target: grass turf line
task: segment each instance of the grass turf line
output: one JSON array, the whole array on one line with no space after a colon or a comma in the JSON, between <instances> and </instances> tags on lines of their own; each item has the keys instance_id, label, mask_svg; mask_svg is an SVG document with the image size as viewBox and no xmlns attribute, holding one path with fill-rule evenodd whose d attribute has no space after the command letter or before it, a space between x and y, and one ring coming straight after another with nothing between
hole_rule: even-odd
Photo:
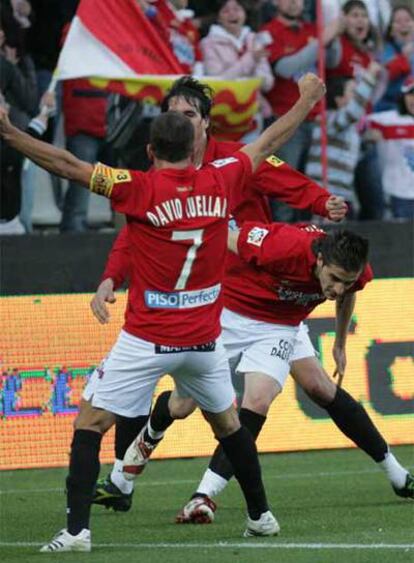
<instances>
[{"instance_id":1,"label":"grass turf line","mask_svg":"<svg viewBox=\"0 0 414 563\"><path fill-rule=\"evenodd\" d=\"M91 521L94 548L91 554L37 554L41 542L49 540L64 524L65 497L62 488L66 469L13 471L0 473L0 490L7 492L0 496L0 560L5 563L17 561L28 562L54 558L68 563L83 560L93 563L121 563L133 561L182 563L273 562L357 562L414 561L414 549L407 547L391 549L380 544L414 546L414 502L405 501L395 496L385 477L362 452L355 450L340 450L261 456L264 477L271 505L282 527L281 535L277 538L242 540L245 518L242 499L237 484L233 482L218 499L218 508L215 524L208 526L178 526L173 523L175 514L190 496L207 463L207 459L152 461L137 483L133 508L126 514L109 512L100 507L94 507ZM400 447L392 449L405 466L414 466L414 448Z\"/></svg>"}]
</instances>

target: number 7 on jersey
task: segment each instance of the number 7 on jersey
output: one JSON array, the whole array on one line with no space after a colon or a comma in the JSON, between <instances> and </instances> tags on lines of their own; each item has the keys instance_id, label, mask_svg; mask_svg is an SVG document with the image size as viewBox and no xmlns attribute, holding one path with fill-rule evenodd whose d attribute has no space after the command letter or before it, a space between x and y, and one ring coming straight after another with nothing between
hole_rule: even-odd
<instances>
[{"instance_id":1,"label":"number 7 on jersey","mask_svg":"<svg viewBox=\"0 0 414 563\"><path fill-rule=\"evenodd\" d=\"M192 240L193 244L189 247L183 267L174 289L177 290L181 290L185 289L189 277L191 273L192 267L195 260L198 248L201 246L204 229L197 229L199 230L177 231L172 231L172 240L177 241Z\"/></svg>"}]
</instances>

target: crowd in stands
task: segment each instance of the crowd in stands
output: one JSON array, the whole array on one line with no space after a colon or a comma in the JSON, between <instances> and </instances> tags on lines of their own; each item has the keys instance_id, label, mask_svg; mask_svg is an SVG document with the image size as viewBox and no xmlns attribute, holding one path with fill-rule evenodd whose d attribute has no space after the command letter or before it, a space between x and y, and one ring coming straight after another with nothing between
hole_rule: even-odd
<instances>
[{"instance_id":1,"label":"crowd in stands","mask_svg":"<svg viewBox=\"0 0 414 563\"><path fill-rule=\"evenodd\" d=\"M349 204L349 219L409 220L414 218L414 12L410 0L322 0L324 22L322 38L325 56L327 93L326 129L321 123L321 108L317 107L278 154L280 158L328 188L334 194L343 196ZM57 139L58 123L63 122L66 147L79 158L92 162L102 158L107 164L141 168L148 167L144 149L148 133L148 125L156 112L153 108L93 88L86 79L67 80L49 92L49 86L65 34L80 0L1 0L0 29L0 103L8 107L11 121L17 126L50 141ZM239 140L249 142L269 123L288 110L298 97L297 80L308 71L317 72L322 49L318 39L317 4L316 0L212 0L208 2L181 0L130 0L136 2L157 31L166 40L185 72L198 78L213 76L230 80L249 77L261 78L260 109L254 120L254 129ZM33 164L26 161L14 150L2 144L0 154L1 184L0 234L16 234L33 231L31 215L36 187ZM87 230L88 192L73 183L65 187L53 178L53 193L62 215L60 232L81 232ZM311 218L274 200L272 206L274 219L289 222ZM121 142L112 142L117 124L112 115L129 115L125 122L130 131ZM327 175L324 171L321 144L325 130L327 139Z\"/></svg>"}]
</instances>

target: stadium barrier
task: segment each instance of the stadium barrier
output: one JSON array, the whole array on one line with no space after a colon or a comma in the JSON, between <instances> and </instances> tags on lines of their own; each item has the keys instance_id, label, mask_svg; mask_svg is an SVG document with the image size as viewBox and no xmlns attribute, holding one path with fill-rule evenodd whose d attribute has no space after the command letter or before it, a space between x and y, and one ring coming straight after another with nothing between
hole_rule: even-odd
<instances>
[{"instance_id":1,"label":"stadium barrier","mask_svg":"<svg viewBox=\"0 0 414 563\"><path fill-rule=\"evenodd\" d=\"M98 324L89 309L90 294L71 294L47 295L51 288L56 291L56 279L48 276L48 268L53 270L66 251L65 259L72 267L76 266L73 256L89 254L88 268L78 269L77 283L84 288L91 270L102 270L103 260L110 242L99 238L100 248L104 253L100 262L100 252L94 252L94 236L83 239L85 243L79 248L77 237L62 237L61 241L53 241L42 271L26 269L26 274L15 286L15 293L26 293L26 288L37 284L36 278L43 279L43 294L4 296L0 299L1 338L0 355L2 374L0 389L0 469L63 466L67 464L73 422L83 387L88 376L110 349L122 324L126 300L125 292L118 293L117 303L111 307L111 323L104 326ZM373 420L390 444L407 444L413 441L414 411L414 278L406 275L375 280L359 293L347 346L348 365L343 387L365 406ZM271 452L350 447L352 443L339 432L323 410L314 405L290 378L284 391L273 405L258 443L260 452ZM155 458L209 456L216 444L209 427L197 410L188 420L177 422L168 432L167 438L155 452ZM315 310L308 323L312 340L327 371L332 374L334 367L331 352L334 340L334 304L327 302ZM408 253L410 237L388 238L383 231L375 231L388 247L387 261L373 259L375 274L406 272L413 254ZM21 240L15 242L21 249L14 254L23 260L25 252L35 262L36 255L31 244L46 245L48 237L37 237L44 240L27 239L27 250ZM113 460L113 432L103 440L101 460L106 463ZM167 376L160 381L157 393L172 387L172 380ZM68 268L70 279L76 279L72 269ZM62 281L69 279L60 272ZM8 253L13 245L8 241ZM398 259L405 255L404 264Z\"/></svg>"}]
</instances>

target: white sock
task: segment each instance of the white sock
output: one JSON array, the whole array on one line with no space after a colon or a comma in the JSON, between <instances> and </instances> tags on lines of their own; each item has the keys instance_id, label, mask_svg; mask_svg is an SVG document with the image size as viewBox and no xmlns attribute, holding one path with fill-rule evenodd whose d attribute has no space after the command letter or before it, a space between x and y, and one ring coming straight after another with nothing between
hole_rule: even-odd
<instances>
[{"instance_id":1,"label":"white sock","mask_svg":"<svg viewBox=\"0 0 414 563\"><path fill-rule=\"evenodd\" d=\"M384 460L378 464L386 474L392 485L399 489L404 487L408 471L403 467L400 464L392 453L388 452L385 456Z\"/></svg>"},{"instance_id":2,"label":"white sock","mask_svg":"<svg viewBox=\"0 0 414 563\"><path fill-rule=\"evenodd\" d=\"M110 476L112 483L118 487L123 494L129 494L133 491L134 487L133 481L126 480L123 474L123 460L116 459L114 463L112 471Z\"/></svg>"},{"instance_id":3,"label":"white sock","mask_svg":"<svg viewBox=\"0 0 414 563\"><path fill-rule=\"evenodd\" d=\"M227 485L228 481L221 476L214 472L208 468L205 472L199 485L197 489L197 493L205 494L210 497L213 497L219 494Z\"/></svg>"},{"instance_id":4,"label":"white sock","mask_svg":"<svg viewBox=\"0 0 414 563\"><path fill-rule=\"evenodd\" d=\"M150 420L148 420L147 429L148 435L154 440L159 440L163 438L164 436L164 431L158 432L160 431L156 431L152 428Z\"/></svg>"}]
</instances>

